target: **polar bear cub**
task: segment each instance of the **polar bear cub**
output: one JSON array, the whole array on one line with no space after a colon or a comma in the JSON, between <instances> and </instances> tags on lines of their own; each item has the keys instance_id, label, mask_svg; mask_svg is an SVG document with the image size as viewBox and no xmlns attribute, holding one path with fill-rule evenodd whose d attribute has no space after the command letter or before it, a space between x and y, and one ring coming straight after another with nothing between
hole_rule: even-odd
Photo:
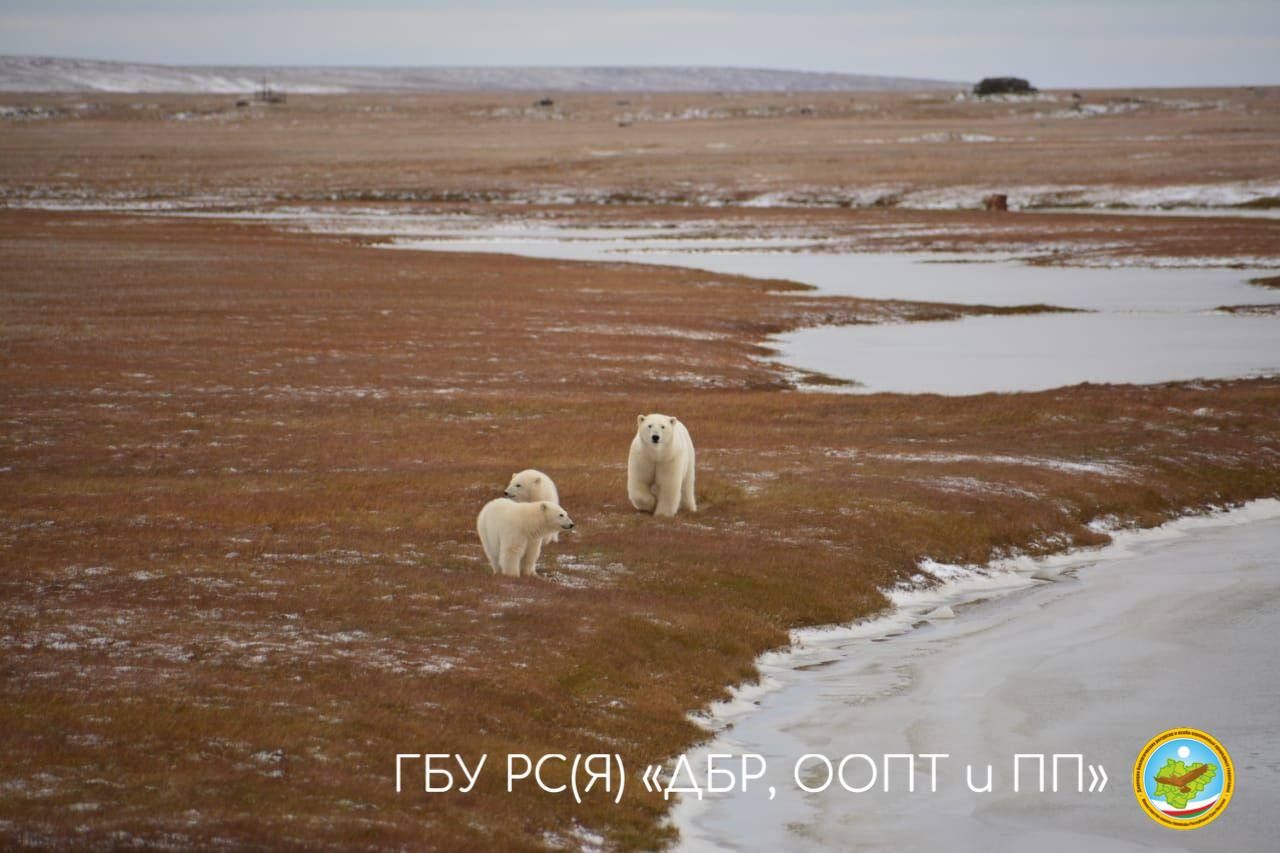
<instances>
[{"instance_id":1,"label":"polar bear cub","mask_svg":"<svg viewBox=\"0 0 1280 853\"><path fill-rule=\"evenodd\" d=\"M559 504L559 497L555 483L549 476L535 469L527 469L513 475L504 492L506 497L521 502L547 501L554 504ZM544 538L543 544L559 541L559 532L555 531Z\"/></svg>"},{"instance_id":2,"label":"polar bear cub","mask_svg":"<svg viewBox=\"0 0 1280 853\"><path fill-rule=\"evenodd\" d=\"M546 501L523 503L504 498L493 499L483 507L477 518L477 530L482 546L494 572L513 577L537 577L536 565L545 535L555 531L574 529L574 523L559 505Z\"/></svg>"},{"instance_id":3,"label":"polar bear cub","mask_svg":"<svg viewBox=\"0 0 1280 853\"><path fill-rule=\"evenodd\" d=\"M651 511L658 516L674 516L681 506L689 512L697 512L695 492L695 453L693 443L687 428L677 418L661 414L642 414L637 417L637 431L630 447L627 482L629 500L640 511Z\"/></svg>"}]
</instances>

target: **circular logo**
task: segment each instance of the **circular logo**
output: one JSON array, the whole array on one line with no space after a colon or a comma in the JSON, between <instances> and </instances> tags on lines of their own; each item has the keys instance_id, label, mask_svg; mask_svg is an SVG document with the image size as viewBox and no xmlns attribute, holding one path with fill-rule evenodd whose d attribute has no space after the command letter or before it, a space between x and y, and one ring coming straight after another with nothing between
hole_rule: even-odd
<instances>
[{"instance_id":1,"label":"circular logo","mask_svg":"<svg viewBox=\"0 0 1280 853\"><path fill-rule=\"evenodd\" d=\"M1235 777L1233 764L1225 747L1208 733L1192 728L1177 728L1164 731L1150 740L1139 754L1134 766L1133 782L1135 796L1147 815L1160 824L1179 830L1195 829L1209 824L1224 812L1233 793Z\"/></svg>"}]
</instances>

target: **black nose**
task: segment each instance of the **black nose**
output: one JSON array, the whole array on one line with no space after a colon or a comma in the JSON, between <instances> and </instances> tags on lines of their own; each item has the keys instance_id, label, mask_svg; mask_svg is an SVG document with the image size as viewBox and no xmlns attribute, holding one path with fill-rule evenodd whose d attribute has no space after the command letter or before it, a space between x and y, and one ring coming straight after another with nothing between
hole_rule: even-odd
<instances>
[{"instance_id":1,"label":"black nose","mask_svg":"<svg viewBox=\"0 0 1280 853\"><path fill-rule=\"evenodd\" d=\"M573 529L575 526L575 524L571 522L568 526L568 529Z\"/></svg>"},{"instance_id":2,"label":"black nose","mask_svg":"<svg viewBox=\"0 0 1280 853\"><path fill-rule=\"evenodd\" d=\"M652 435L651 439L653 443L659 443L660 441L660 436L656 435Z\"/></svg>"}]
</instances>

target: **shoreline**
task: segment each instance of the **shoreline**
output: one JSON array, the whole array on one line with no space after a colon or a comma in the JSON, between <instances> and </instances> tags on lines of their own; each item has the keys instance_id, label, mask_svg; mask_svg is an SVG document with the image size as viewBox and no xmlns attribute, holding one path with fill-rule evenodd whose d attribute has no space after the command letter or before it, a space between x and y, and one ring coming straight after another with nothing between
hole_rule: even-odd
<instances>
[{"instance_id":1,"label":"shoreline","mask_svg":"<svg viewBox=\"0 0 1280 853\"><path fill-rule=\"evenodd\" d=\"M731 699L713 704L696 717L711 734L711 739L686 752L695 765L709 752L739 754L744 744L734 737L734 728L761 714L777 715L784 693L801 688L811 672L852 660L860 646L909 636L921 629L955 621L959 610L981 625L999 617L1001 609L1038 587L1071 580L1077 571L1119 567L1150 549L1193 539L1199 533L1280 520L1280 498L1262 498L1236 506L1186 514L1155 527L1115 530L1107 545L1075 549L1039 558L1019 557L1003 559L981 567L941 566L935 577L946 578L934 587L885 590L893 604L886 612L850 623L791 631L791 643L786 649L772 650L757 658L758 683L735 686ZM681 835L675 849L693 851L737 849L737 845L713 841L703 824L716 809L735 808L723 804L734 797L679 797L668 818ZM794 790L780 803L745 804L741 808L760 808L778 816L771 826L796 828L808 809ZM871 703L907 696L920 675L898 673L884 681L881 695L866 695L855 701ZM1108 765L1113 791L1126 791L1128 766ZM852 741L841 740L835 731L836 744L864 744L888 733L860 731ZM792 706L785 715L791 721L815 712ZM968 637L960 636L949 649L959 655ZM1051 618L1041 613L1024 613L1016 619ZM783 729L778 729L778 742L790 742ZM825 849L809 840L803 842L806 849ZM800 694L802 699L816 699L810 688ZM797 842L805 838L804 833L786 836ZM772 710L760 707L768 699ZM760 744L753 741L750 749L760 749ZM720 829L727 825L721 814Z\"/></svg>"},{"instance_id":2,"label":"shoreline","mask_svg":"<svg viewBox=\"0 0 1280 853\"><path fill-rule=\"evenodd\" d=\"M1280 518L1280 498L1258 498L1235 506L1191 508L1188 512L1154 527L1108 529L1099 527L1113 539L1105 545L1080 547L1041 557L1022 556L1003 558L981 566L955 566L933 563L940 571L930 575L938 584L918 587L901 586L882 591L891 604L884 611L844 623L793 629L788 647L766 651L755 660L763 683L771 673L791 673L799 667L823 662L841 642L897 636L933 620L955 618L942 609L969 606L996 596L1014 594L1042 583L1050 583L1082 565L1126 558L1135 545L1179 537L1200 529ZM744 684L731 687L732 697L691 715L709 732L716 735L751 711L759 697L783 688L775 679L775 685Z\"/></svg>"}]
</instances>

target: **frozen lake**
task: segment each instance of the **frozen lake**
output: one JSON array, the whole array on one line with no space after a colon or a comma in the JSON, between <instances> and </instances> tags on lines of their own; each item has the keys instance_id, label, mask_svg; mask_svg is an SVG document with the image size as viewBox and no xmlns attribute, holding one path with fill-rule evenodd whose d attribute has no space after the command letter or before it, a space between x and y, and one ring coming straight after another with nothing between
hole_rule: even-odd
<instances>
[{"instance_id":1,"label":"frozen lake","mask_svg":"<svg viewBox=\"0 0 1280 853\"><path fill-rule=\"evenodd\" d=\"M1222 306L1278 302L1275 292L1248 284L1249 271L1216 268L1062 267L1028 265L1007 257L906 253L880 254L830 251L830 246L814 240L670 238L670 232L513 227L479 234L464 231L425 240L404 234L393 244L395 248L440 251L493 252L547 258L670 265L752 277L787 279L817 286L819 293L875 298L1007 306L1043 303L1089 313L968 317L959 321L802 329L774 339L784 363L857 382L854 391L959 394L1040 390L1080 383L1154 383L1174 380L1235 378L1280 373L1280 315L1238 315L1217 310Z\"/></svg>"},{"instance_id":2,"label":"frozen lake","mask_svg":"<svg viewBox=\"0 0 1280 853\"><path fill-rule=\"evenodd\" d=\"M1216 518L1187 519L1156 530L1118 536L1114 546L1047 562L1056 583L1031 579L1030 565L964 579L901 605L886 618L845 630L801 632L797 654L765 656L760 669L772 686L703 752L763 754L770 773L748 790L705 800L683 797L674 814L686 850L823 850L1088 851L1095 852L1268 850L1280 828L1273 792L1280 783L1280 734L1273 723L1280 696L1280 664L1273 651L1280 628L1280 501L1268 500ZM1166 728L1189 725L1207 730L1226 745L1236 765L1236 792L1225 813L1213 824L1192 832L1173 832L1147 819L1135 800L1130 778L1135 758L1146 741ZM845 754L946 753L953 759L939 767L937 793L929 792L927 762L917 762L917 793L906 792L900 762L898 786L853 795L837 785L821 793L805 794L790 777L794 761L810 752L838 759ZM1086 762L1104 766L1110 780L1102 793L1011 791L1012 755L1082 752ZM995 765L996 789L984 795L968 791L963 766ZM925 612L945 603L956 616L930 620ZM775 785L778 797L770 802L765 785Z\"/></svg>"},{"instance_id":3,"label":"frozen lake","mask_svg":"<svg viewBox=\"0 0 1280 853\"><path fill-rule=\"evenodd\" d=\"M1228 378L1270 374L1280 368L1280 320L1276 317L1235 316L1220 312L1147 312L1127 311L1074 315L1058 314L966 317L952 322L804 329L778 338L785 363L862 383L854 390L963 395L991 392L1037 391L1084 382L1146 384L1197 378Z\"/></svg>"}]
</instances>

